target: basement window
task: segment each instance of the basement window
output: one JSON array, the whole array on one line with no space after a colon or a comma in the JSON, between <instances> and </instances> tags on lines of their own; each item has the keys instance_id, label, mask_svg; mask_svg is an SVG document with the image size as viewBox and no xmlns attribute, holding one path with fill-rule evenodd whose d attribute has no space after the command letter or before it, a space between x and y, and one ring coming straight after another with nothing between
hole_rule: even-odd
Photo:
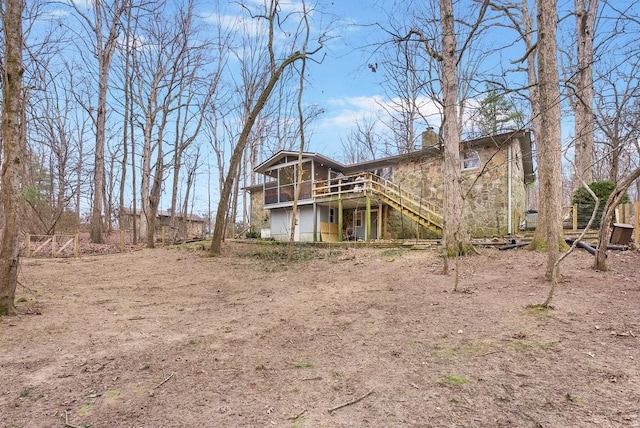
<instances>
[{"instance_id":1,"label":"basement window","mask_svg":"<svg viewBox=\"0 0 640 428\"><path fill-rule=\"evenodd\" d=\"M477 151L468 151L463 153L463 156L461 162L462 170L464 171L469 170L476 169L480 167L480 159L479 155Z\"/></svg>"}]
</instances>

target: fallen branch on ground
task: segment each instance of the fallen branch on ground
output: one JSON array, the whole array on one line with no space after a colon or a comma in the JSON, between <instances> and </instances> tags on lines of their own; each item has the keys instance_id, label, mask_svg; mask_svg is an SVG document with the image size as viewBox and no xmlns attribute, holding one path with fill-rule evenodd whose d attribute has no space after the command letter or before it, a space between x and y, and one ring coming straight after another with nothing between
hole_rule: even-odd
<instances>
[{"instance_id":1,"label":"fallen branch on ground","mask_svg":"<svg viewBox=\"0 0 640 428\"><path fill-rule=\"evenodd\" d=\"M80 426L74 425L69 423L68 418L68 411L66 410L64 411L65 415L65 427L72 428L81 428Z\"/></svg>"},{"instance_id":2,"label":"fallen branch on ground","mask_svg":"<svg viewBox=\"0 0 640 428\"><path fill-rule=\"evenodd\" d=\"M302 416L307 411L306 409L301 412L288 418L288 420L296 420Z\"/></svg>"},{"instance_id":3,"label":"fallen branch on ground","mask_svg":"<svg viewBox=\"0 0 640 428\"><path fill-rule=\"evenodd\" d=\"M162 382L161 382L153 388L153 390L157 389L173 377L175 373L171 373L168 377L164 378ZM151 392L153 392L152 390Z\"/></svg>"},{"instance_id":4,"label":"fallen branch on ground","mask_svg":"<svg viewBox=\"0 0 640 428\"><path fill-rule=\"evenodd\" d=\"M329 414L337 410L347 406L355 404L359 402L370 395L374 392L375 388L374 388L364 395L360 397L340 405L334 407L328 410Z\"/></svg>"}]
</instances>

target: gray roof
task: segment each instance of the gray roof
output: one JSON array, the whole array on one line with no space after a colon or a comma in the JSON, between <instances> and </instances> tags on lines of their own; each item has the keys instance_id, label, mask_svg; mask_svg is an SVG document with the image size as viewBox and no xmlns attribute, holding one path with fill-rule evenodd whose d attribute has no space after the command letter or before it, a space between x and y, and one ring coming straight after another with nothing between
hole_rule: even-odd
<instances>
[{"instance_id":1,"label":"gray roof","mask_svg":"<svg viewBox=\"0 0 640 428\"><path fill-rule=\"evenodd\" d=\"M294 151L289 151L281 150L255 168L254 171L263 174L271 167L279 163L285 156L298 156L300 152ZM339 162L318 153L304 152L302 153L303 159L314 159L334 169L342 170L346 167Z\"/></svg>"},{"instance_id":2,"label":"gray roof","mask_svg":"<svg viewBox=\"0 0 640 428\"><path fill-rule=\"evenodd\" d=\"M420 160L442 156L442 151L440 145L425 147L420 150L408 153L346 165L320 154L307 152L303 153L303 158L316 160L348 175L362 171L370 171L410 160ZM463 145L469 148L492 147L502 149L511 141L517 138L521 148L525 183L532 183L535 179L533 164L531 137L530 130L518 130L464 141ZM281 150L254 169L255 172L264 174L268 169L277 164L286 156L298 156L299 152Z\"/></svg>"}]
</instances>

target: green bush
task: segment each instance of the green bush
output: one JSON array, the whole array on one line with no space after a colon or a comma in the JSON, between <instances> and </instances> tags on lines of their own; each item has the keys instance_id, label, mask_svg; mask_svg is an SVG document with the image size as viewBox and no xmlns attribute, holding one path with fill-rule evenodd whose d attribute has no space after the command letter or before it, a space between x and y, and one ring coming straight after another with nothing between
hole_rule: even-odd
<instances>
[{"instance_id":1,"label":"green bush","mask_svg":"<svg viewBox=\"0 0 640 428\"><path fill-rule=\"evenodd\" d=\"M250 230L246 232L245 236L249 239L255 239L260 237L260 234L252 228Z\"/></svg>"},{"instance_id":2,"label":"green bush","mask_svg":"<svg viewBox=\"0 0 640 428\"><path fill-rule=\"evenodd\" d=\"M586 226L590 218L595 206L595 201L585 187L581 187L573 194L573 204L577 205L578 224L581 228ZM593 229L599 227L604 207L610 195L614 190L617 185L613 182L604 180L591 183L589 186L598 198L599 205L596 217L592 225ZM629 203L629 197L625 194L622 203Z\"/></svg>"}]
</instances>

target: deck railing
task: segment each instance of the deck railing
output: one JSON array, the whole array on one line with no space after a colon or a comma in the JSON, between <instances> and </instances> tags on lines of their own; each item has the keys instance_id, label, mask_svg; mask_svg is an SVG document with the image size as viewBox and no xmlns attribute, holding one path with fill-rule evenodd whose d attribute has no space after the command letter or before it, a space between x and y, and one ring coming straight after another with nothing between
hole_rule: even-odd
<instances>
[{"instance_id":1,"label":"deck railing","mask_svg":"<svg viewBox=\"0 0 640 428\"><path fill-rule=\"evenodd\" d=\"M401 209L408 210L416 216L442 229L442 217L436 205L404 189L396 183L371 173L353 174L328 180L315 182L313 196L317 199L343 197L358 197L366 192L370 192L384 198L386 203L390 203Z\"/></svg>"}]
</instances>

